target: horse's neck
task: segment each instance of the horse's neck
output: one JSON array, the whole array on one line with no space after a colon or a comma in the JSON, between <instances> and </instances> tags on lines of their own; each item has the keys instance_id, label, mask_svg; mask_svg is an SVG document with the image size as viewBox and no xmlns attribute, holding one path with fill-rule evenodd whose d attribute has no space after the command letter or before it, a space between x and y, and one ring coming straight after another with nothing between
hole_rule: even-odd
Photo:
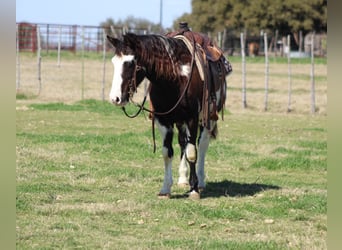
<instances>
[{"instance_id":1,"label":"horse's neck","mask_svg":"<svg viewBox=\"0 0 342 250\"><path fill-rule=\"evenodd\" d=\"M171 52L172 48L167 39L160 37L155 37L148 42L143 44L139 53L140 55L138 58L138 63L142 66L146 68L146 74L147 78L151 81L173 80L177 78L176 62L172 61L173 60L171 54L174 52ZM154 45L151 43L155 43Z\"/></svg>"}]
</instances>

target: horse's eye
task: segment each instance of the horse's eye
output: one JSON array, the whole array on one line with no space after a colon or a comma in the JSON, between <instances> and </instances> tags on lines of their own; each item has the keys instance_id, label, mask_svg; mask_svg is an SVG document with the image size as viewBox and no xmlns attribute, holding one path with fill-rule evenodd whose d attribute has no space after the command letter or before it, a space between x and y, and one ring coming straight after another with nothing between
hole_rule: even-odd
<instances>
[{"instance_id":1,"label":"horse's eye","mask_svg":"<svg viewBox=\"0 0 342 250\"><path fill-rule=\"evenodd\" d=\"M134 61L128 61L124 63L125 65L126 66L130 68L134 67L135 65Z\"/></svg>"}]
</instances>

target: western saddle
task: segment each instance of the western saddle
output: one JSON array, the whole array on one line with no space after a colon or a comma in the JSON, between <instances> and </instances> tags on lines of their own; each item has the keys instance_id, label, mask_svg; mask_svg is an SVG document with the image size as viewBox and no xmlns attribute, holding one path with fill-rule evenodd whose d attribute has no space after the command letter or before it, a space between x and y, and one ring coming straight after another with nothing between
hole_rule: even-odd
<instances>
[{"instance_id":1,"label":"western saddle","mask_svg":"<svg viewBox=\"0 0 342 250\"><path fill-rule=\"evenodd\" d=\"M196 48L191 51L188 45L188 48L192 54L194 50L196 54L196 64L202 74L201 76L204 83L203 89L204 87L202 102L202 117L201 121L203 126L211 130L210 125L210 120L218 120L217 110L222 110L222 120L223 118L223 112L226 96L226 76L232 72L232 66L223 55L223 52L214 44L210 38L203 34L191 31L186 22L180 22L180 30L173 32L167 33L166 36L178 38L184 41L184 37ZM220 93L220 101L218 105L216 105L216 93L219 89Z\"/></svg>"}]
</instances>

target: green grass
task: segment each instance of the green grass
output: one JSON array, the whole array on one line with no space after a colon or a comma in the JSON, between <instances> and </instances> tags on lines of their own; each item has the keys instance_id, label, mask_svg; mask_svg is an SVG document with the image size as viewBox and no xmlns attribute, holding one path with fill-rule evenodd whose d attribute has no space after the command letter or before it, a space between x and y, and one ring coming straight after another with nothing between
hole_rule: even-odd
<instances>
[{"instance_id":1,"label":"green grass","mask_svg":"<svg viewBox=\"0 0 342 250\"><path fill-rule=\"evenodd\" d=\"M114 109L112 104L108 102L102 101L103 102L93 99L86 99L88 100L84 100L78 101L72 105L63 103L63 102L50 103L38 104L30 104L29 106L34 109L38 110L59 111L81 111L94 112L106 115L121 114L122 110L119 108ZM131 104L127 104L126 111L130 114L132 114L136 113L139 108Z\"/></svg>"},{"instance_id":2,"label":"green grass","mask_svg":"<svg viewBox=\"0 0 342 250\"><path fill-rule=\"evenodd\" d=\"M289 62L288 61L287 57L283 57L277 56L278 57L273 56L269 56L269 63L287 64ZM248 63L251 63L256 64L265 62L265 57L263 56L252 57L246 56L245 60L247 64ZM311 64L311 58L291 58L291 64ZM226 55L227 59L228 58L231 63L240 63L243 61L242 60L241 56L230 56ZM327 58L321 57L315 57L314 59L314 63L317 64L321 64L326 65L327 63Z\"/></svg>"},{"instance_id":3,"label":"green grass","mask_svg":"<svg viewBox=\"0 0 342 250\"><path fill-rule=\"evenodd\" d=\"M76 102L76 103L71 105L60 102L54 103L37 104L33 104L29 105L34 109L40 110L57 111L83 111L96 112L104 114L111 114L115 112L117 113L118 109L113 109L113 107L110 103L106 102L100 102L96 100L92 99L88 99L90 100L84 100Z\"/></svg>"},{"instance_id":4,"label":"green grass","mask_svg":"<svg viewBox=\"0 0 342 250\"><path fill-rule=\"evenodd\" d=\"M28 96L22 93L17 93L16 95L16 99L20 100L24 100L28 99Z\"/></svg>"},{"instance_id":5,"label":"green grass","mask_svg":"<svg viewBox=\"0 0 342 250\"><path fill-rule=\"evenodd\" d=\"M257 113L225 113L225 121L219 121L219 137L211 142L206 159L207 188L199 201L188 200L185 189L177 187L177 166L179 162L179 149L174 138L175 155L173 173L175 183L171 199L161 200L157 198L163 179L163 167L160 137L157 132L157 151L154 155L150 121L142 115L134 119L127 118L120 109L102 101L84 100L73 104L55 103L29 103L26 109L19 108L16 112L17 193L16 197L17 219L17 249L72 249L76 248L85 249L326 249L327 223L327 139L326 116L310 116L304 115ZM129 111L133 113L137 108L130 106Z\"/></svg>"}]
</instances>

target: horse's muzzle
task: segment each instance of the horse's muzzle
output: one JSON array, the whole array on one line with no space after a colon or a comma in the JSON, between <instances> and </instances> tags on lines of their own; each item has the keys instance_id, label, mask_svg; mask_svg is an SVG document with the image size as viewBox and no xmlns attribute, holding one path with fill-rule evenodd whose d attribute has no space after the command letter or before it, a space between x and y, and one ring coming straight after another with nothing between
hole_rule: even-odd
<instances>
[{"instance_id":1,"label":"horse's muzzle","mask_svg":"<svg viewBox=\"0 0 342 250\"><path fill-rule=\"evenodd\" d=\"M116 105L119 106L123 107L124 106L127 104L128 100L123 100L122 98L118 97L113 97L112 99L111 97L111 102Z\"/></svg>"}]
</instances>

